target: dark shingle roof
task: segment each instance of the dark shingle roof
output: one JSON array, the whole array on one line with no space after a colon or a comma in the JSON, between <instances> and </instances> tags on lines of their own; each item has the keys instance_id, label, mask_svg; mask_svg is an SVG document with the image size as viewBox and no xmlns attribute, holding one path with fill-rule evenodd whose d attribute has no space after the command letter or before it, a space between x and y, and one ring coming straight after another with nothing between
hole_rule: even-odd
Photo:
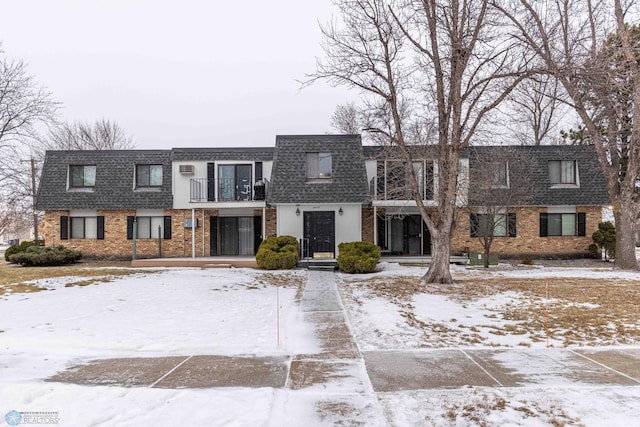
<instances>
[{"instance_id":1,"label":"dark shingle roof","mask_svg":"<svg viewBox=\"0 0 640 427\"><path fill-rule=\"evenodd\" d=\"M506 152L510 175L521 173L527 173L529 178L526 183L530 186L531 198L527 201L527 205L538 206L561 206L565 205L588 206L604 206L609 204L606 183L598 162L594 146L582 145L580 146L530 146L472 147L470 157L470 186L478 183L477 176L482 163L492 161L496 149ZM549 170L549 162L556 160L577 160L579 187L553 188L550 183ZM470 200L471 205L478 201Z\"/></svg>"},{"instance_id":2,"label":"dark shingle roof","mask_svg":"<svg viewBox=\"0 0 640 427\"><path fill-rule=\"evenodd\" d=\"M36 205L37 210L98 209L150 209L171 208L173 203L171 189L171 150L106 150L104 151L47 151L42 172ZM134 189L135 164L163 164L163 185L159 190L145 191ZM93 191L68 191L68 173L69 165L96 165L96 182Z\"/></svg>"},{"instance_id":3,"label":"dark shingle roof","mask_svg":"<svg viewBox=\"0 0 640 427\"><path fill-rule=\"evenodd\" d=\"M273 159L274 147L246 147L244 148L176 148L172 149L172 156L174 161L209 161L224 160L269 161Z\"/></svg>"},{"instance_id":4,"label":"dark shingle roof","mask_svg":"<svg viewBox=\"0 0 640 427\"><path fill-rule=\"evenodd\" d=\"M276 147L268 198L270 203L365 203L368 196L368 186L360 135L281 135L276 137ZM332 179L319 181L309 183L306 178L306 156L308 152L332 153Z\"/></svg>"}]
</instances>

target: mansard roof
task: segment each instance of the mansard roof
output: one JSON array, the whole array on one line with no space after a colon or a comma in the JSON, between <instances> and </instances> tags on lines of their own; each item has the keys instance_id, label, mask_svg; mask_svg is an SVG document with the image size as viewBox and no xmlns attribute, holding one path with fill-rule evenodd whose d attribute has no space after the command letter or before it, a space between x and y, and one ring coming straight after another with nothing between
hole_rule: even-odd
<instances>
[{"instance_id":1,"label":"mansard roof","mask_svg":"<svg viewBox=\"0 0 640 427\"><path fill-rule=\"evenodd\" d=\"M282 135L276 136L276 145L271 182L267 199L271 203L365 203L368 198L367 178L360 135ZM311 152L331 153L332 159L332 175L330 179L316 180L308 180L306 176L306 154Z\"/></svg>"},{"instance_id":2,"label":"mansard roof","mask_svg":"<svg viewBox=\"0 0 640 427\"><path fill-rule=\"evenodd\" d=\"M98 209L156 209L172 207L171 150L83 150L81 151L47 151L42 171L36 206L37 210ZM135 189L135 164L151 164L163 166L163 182L160 188ZM95 188L69 189L68 168L72 165L96 165Z\"/></svg>"}]
</instances>

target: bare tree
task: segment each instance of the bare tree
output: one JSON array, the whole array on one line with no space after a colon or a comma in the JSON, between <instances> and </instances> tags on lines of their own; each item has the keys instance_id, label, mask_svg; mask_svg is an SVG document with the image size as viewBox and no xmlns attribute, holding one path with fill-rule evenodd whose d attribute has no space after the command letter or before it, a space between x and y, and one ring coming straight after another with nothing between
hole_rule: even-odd
<instances>
[{"instance_id":1,"label":"bare tree","mask_svg":"<svg viewBox=\"0 0 640 427\"><path fill-rule=\"evenodd\" d=\"M39 144L41 140L40 133L55 121L59 105L45 88L37 84L33 76L28 74L25 62L6 57L0 48L0 183L2 187L0 198L0 230L10 227L23 227L25 222L20 220L21 214L26 216L32 199L22 192L22 183L28 182L31 196L32 190L30 169L24 165L23 160L30 160L31 147Z\"/></svg>"},{"instance_id":2,"label":"bare tree","mask_svg":"<svg viewBox=\"0 0 640 427\"><path fill-rule=\"evenodd\" d=\"M66 122L51 130L47 143L45 144L47 149L70 150L103 150L130 149L134 147L133 139L115 122L103 118L92 124L85 122L78 122L71 124Z\"/></svg>"},{"instance_id":3,"label":"bare tree","mask_svg":"<svg viewBox=\"0 0 640 427\"><path fill-rule=\"evenodd\" d=\"M634 242L634 224L640 208L640 201L637 184L640 173L640 79L640 45L636 27L626 24L627 19L637 21L638 15L629 15L636 5L635 1L557 0L514 0L508 9L502 9L512 22L514 35L544 63L545 72L558 80L566 91L576 112L583 123L590 140L595 146L601 168L606 178L608 194L613 207L617 233L615 268L637 270Z\"/></svg>"},{"instance_id":4,"label":"bare tree","mask_svg":"<svg viewBox=\"0 0 640 427\"><path fill-rule=\"evenodd\" d=\"M20 159L28 145L39 140L39 127L46 127L55 121L59 104L53 100L51 94L43 87L37 84L33 76L27 74L26 64L22 61L10 59L4 55L0 46L0 182L5 181L13 176L14 166Z\"/></svg>"},{"instance_id":5,"label":"bare tree","mask_svg":"<svg viewBox=\"0 0 640 427\"><path fill-rule=\"evenodd\" d=\"M516 141L523 145L539 145L552 140L553 136L557 137L559 124L566 115L569 107L565 103L566 95L558 81L553 77L546 75L537 75L524 80L509 96L503 116L505 126L512 132Z\"/></svg>"},{"instance_id":6,"label":"bare tree","mask_svg":"<svg viewBox=\"0 0 640 427\"><path fill-rule=\"evenodd\" d=\"M470 150L470 169L468 199L466 204L470 219L470 235L478 239L484 250L484 268L489 267L489 259L492 245L496 237L516 237L516 215L514 209L530 202L534 196L531 185L533 177L533 167L530 156L524 147L478 147Z\"/></svg>"},{"instance_id":7,"label":"bare tree","mask_svg":"<svg viewBox=\"0 0 640 427\"><path fill-rule=\"evenodd\" d=\"M346 134L360 134L363 128L364 127L360 124L358 108L355 103L351 102L350 103L338 105L335 110L330 122L331 126L339 132Z\"/></svg>"},{"instance_id":8,"label":"bare tree","mask_svg":"<svg viewBox=\"0 0 640 427\"><path fill-rule=\"evenodd\" d=\"M459 155L478 134L484 120L505 98L524 76L523 71L528 62L524 54L514 50L498 14L488 0L335 0L343 23L332 22L323 27L325 59L318 62L316 72L310 76L310 83L318 79L327 79L331 84L348 86L362 91L365 108L382 119L375 129L399 148L403 161L412 165L412 135L426 135L413 129L430 129L424 123L435 124L433 140L436 146L437 189L435 196L437 213L430 215L418 191L419 187L413 168L408 168L408 177L418 209L431 234L433 260L423 280L432 283L452 283L449 267L452 229L457 197Z\"/></svg>"}]
</instances>

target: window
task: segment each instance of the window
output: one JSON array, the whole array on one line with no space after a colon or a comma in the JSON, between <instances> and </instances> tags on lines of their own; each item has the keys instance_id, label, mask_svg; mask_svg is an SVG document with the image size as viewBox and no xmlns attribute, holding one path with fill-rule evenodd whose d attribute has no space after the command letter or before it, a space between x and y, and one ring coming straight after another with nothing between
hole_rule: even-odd
<instances>
[{"instance_id":1,"label":"window","mask_svg":"<svg viewBox=\"0 0 640 427\"><path fill-rule=\"evenodd\" d=\"M497 162L488 164L488 182L491 187L508 187L508 166L507 162Z\"/></svg>"},{"instance_id":2,"label":"window","mask_svg":"<svg viewBox=\"0 0 640 427\"><path fill-rule=\"evenodd\" d=\"M576 162L572 160L560 160L556 161L549 161L549 172L550 182L552 185L563 184L570 184L574 185L577 184Z\"/></svg>"},{"instance_id":3,"label":"window","mask_svg":"<svg viewBox=\"0 0 640 427\"><path fill-rule=\"evenodd\" d=\"M74 217L62 216L60 219L60 236L61 240L76 239L96 239L100 240L104 239L104 216L78 217Z\"/></svg>"},{"instance_id":4,"label":"window","mask_svg":"<svg viewBox=\"0 0 640 427\"><path fill-rule=\"evenodd\" d=\"M94 187L96 179L96 165L69 165L69 178L70 180L69 187L75 188L88 187Z\"/></svg>"},{"instance_id":5,"label":"window","mask_svg":"<svg viewBox=\"0 0 640 427\"><path fill-rule=\"evenodd\" d=\"M162 165L136 165L136 187L157 187L162 186L163 176L163 170Z\"/></svg>"},{"instance_id":6,"label":"window","mask_svg":"<svg viewBox=\"0 0 640 427\"><path fill-rule=\"evenodd\" d=\"M553 236L586 236L586 217L585 213L540 213L540 237Z\"/></svg>"},{"instance_id":7,"label":"window","mask_svg":"<svg viewBox=\"0 0 640 427\"><path fill-rule=\"evenodd\" d=\"M132 216L127 216L127 239L133 239L133 229L134 219L136 220L137 226L137 239L158 239L158 230L160 227L160 236L166 240L171 239L171 216L140 216L136 217Z\"/></svg>"},{"instance_id":8,"label":"window","mask_svg":"<svg viewBox=\"0 0 640 427\"><path fill-rule=\"evenodd\" d=\"M332 158L331 153L307 153L306 161L307 170L306 175L307 179L324 179L332 177Z\"/></svg>"},{"instance_id":9,"label":"window","mask_svg":"<svg viewBox=\"0 0 640 427\"><path fill-rule=\"evenodd\" d=\"M493 236L498 237L516 237L516 213L510 213L508 214L498 214L493 216L488 214L470 214L470 237L487 237L493 228Z\"/></svg>"}]
</instances>

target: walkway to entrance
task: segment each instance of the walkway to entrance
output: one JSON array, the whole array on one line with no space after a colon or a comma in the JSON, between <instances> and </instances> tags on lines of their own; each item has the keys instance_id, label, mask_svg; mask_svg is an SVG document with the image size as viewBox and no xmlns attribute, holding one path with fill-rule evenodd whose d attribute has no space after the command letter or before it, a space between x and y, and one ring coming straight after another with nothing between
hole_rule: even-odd
<instances>
[{"instance_id":1,"label":"walkway to entrance","mask_svg":"<svg viewBox=\"0 0 640 427\"><path fill-rule=\"evenodd\" d=\"M61 372L46 380L86 385L105 385L125 387L178 388L242 387L267 387L282 390L283 394L274 394L274 406L284 413L295 414L298 407L311 404L320 419L329 419L340 425L380 425L384 417L378 401L378 394L410 390L457 389L469 387L515 388L520 387L557 388L559 383L565 386L577 385L587 387L640 386L640 348L581 349L475 349L471 348L380 351L360 352L338 293L334 273L330 271L310 271L300 304L303 320L312 325L320 349L317 353L267 357L203 355L151 358L128 358L97 360ZM509 369L506 360L519 369Z\"/></svg>"}]
</instances>

